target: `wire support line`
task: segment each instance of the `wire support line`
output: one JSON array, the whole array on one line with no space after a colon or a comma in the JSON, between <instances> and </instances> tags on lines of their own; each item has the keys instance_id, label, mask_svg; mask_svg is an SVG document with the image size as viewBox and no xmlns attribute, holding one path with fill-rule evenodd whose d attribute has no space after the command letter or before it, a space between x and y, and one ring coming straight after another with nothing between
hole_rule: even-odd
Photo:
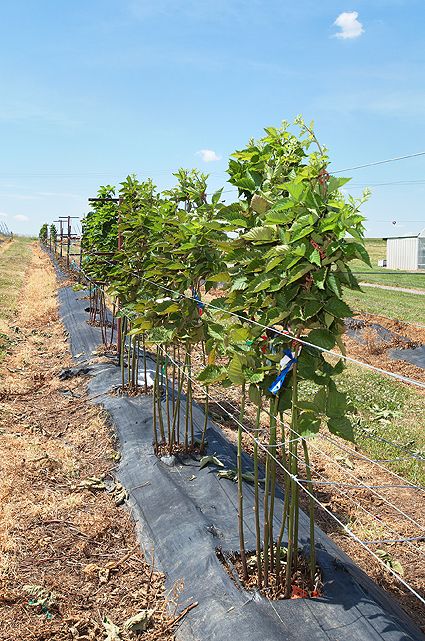
<instances>
[{"instance_id":1,"label":"wire support line","mask_svg":"<svg viewBox=\"0 0 425 641\"><path fill-rule=\"evenodd\" d=\"M365 544L370 545L391 544L396 543L415 542L420 542L425 541L425 536L419 536L415 537L402 537L398 539L386 539L370 541L364 541Z\"/></svg>"},{"instance_id":2,"label":"wire support line","mask_svg":"<svg viewBox=\"0 0 425 641\"><path fill-rule=\"evenodd\" d=\"M409 461L416 460L421 462L425 462L425 458L418 455L412 452L408 458L404 457L392 459L370 459L366 456L347 446L343 446L333 439L331 437L320 434L318 435L331 441L334 445L351 453L358 458L361 458L374 463L388 462ZM367 438L374 438L374 440L382 441L392 447L408 452L409 450L391 441L377 436L369 435L364 428L358 427L356 428L366 432ZM398 476L397 473L391 471L384 466L380 466L386 471L390 471L393 475ZM402 477L397 477L403 479Z\"/></svg>"},{"instance_id":3,"label":"wire support line","mask_svg":"<svg viewBox=\"0 0 425 641\"><path fill-rule=\"evenodd\" d=\"M386 472L403 481L403 484L368 485L362 484L359 485L347 484L344 486L360 489L377 489L382 488L397 489L408 489L425 491L425 487L411 483L396 473L375 461L364 455L357 453L358 457L363 459L370 463L375 464ZM305 439L311 444L313 437L306 437L289 427L290 432L297 435L296 438L274 444L274 447L278 447ZM348 452L356 451L339 444L332 438L327 435L319 433L315 435L327 440L344 450ZM274 415L266 409L261 409L265 414L279 423L284 424L283 419L278 415ZM316 445L311 446L322 455L331 458L325 451ZM225 402L239 415L241 410L235 406L225 398ZM342 469L346 469L344 465L331 459L333 463ZM343 484L339 483L326 481L324 484L331 485L338 485L343 486ZM282 413L290 414L289 410L286 410ZM264 434L266 430L260 430L259 433ZM361 481L354 475L352 475L355 479ZM257 432L253 428L252 432Z\"/></svg>"},{"instance_id":4,"label":"wire support line","mask_svg":"<svg viewBox=\"0 0 425 641\"><path fill-rule=\"evenodd\" d=\"M408 483L407 481L390 470L389 470L383 466L379 465L381 468L399 478L406 484ZM329 458L331 458L331 457L319 448L318 447L313 445L314 448L320 452L325 456ZM354 474L353 476L350 472L346 472L350 475L357 480L359 480ZM386 502L388 501L383 497L377 493L379 497L380 498ZM402 514L407 518L409 519L412 518L402 512L399 512ZM417 527L422 527L421 525L416 522L413 521ZM273 418L280 421L280 417L278 416L274 416ZM295 432L298 438L303 438L300 434ZM158 285L151 281L147 279L144 279L153 284L156 286ZM193 299L185 295L182 295L186 298L190 298L191 301ZM307 344L310 345L314 347L319 347L309 343ZM180 293L174 290L170 290L178 294ZM237 408L233 407L234 411L238 411ZM416 489L424 489L417 486L416 486ZM335 353L334 354L339 357L342 356ZM340 464L339 464L341 468L346 469ZM113 265L114 264L109 262L111 261L105 261L107 262ZM370 461L372 461L366 457L364 458ZM398 510L399 509L394 506L394 507L398 512ZM133 272L132 273L137 276L138 275ZM322 350L325 348L320 348L318 349ZM164 287L160 285L159 285L157 286L160 287ZM335 462L331 461L334 462L332 463L339 465ZM324 350L328 352L331 350ZM143 277L139 277L143 279L145 278ZM221 310L222 312L221 308L216 308ZM278 333L282 334L282 331ZM289 335L285 334L283 335L287 336ZM267 411L266 413L270 415ZM254 322L256 321L252 321L250 322ZM272 329L274 328L270 328L268 329ZM365 488L368 486L364 486ZM388 504L392 505L391 503ZM361 363L360 360L359 363ZM246 319L249 320L251 319ZM274 330L277 331L279 330ZM381 370L384 371L386 370Z\"/></svg>"},{"instance_id":5,"label":"wire support line","mask_svg":"<svg viewBox=\"0 0 425 641\"><path fill-rule=\"evenodd\" d=\"M401 481L409 485L414 489L424 491L425 488L414 484L410 484L406 479L392 470L381 464L375 460L371 459L365 455L357 452L354 449L340 443L330 436L326 434L319 433L318 436L322 439L330 442L336 447L342 451L349 453L350 455L354 455L362 460L364 460L369 463L372 463L385 472L390 474Z\"/></svg>"},{"instance_id":6,"label":"wire support line","mask_svg":"<svg viewBox=\"0 0 425 641\"><path fill-rule=\"evenodd\" d=\"M165 288L165 286L158 285L152 281L143 277L138 276L135 272L130 272L134 275L145 280L148 280L148 282L158 287L168 289L166 290L171 291L176 294L181 295L175 290L170 290L170 288ZM406 485L409 482L405 479L404 479L395 473L384 466L380 465L379 467L380 467L389 473L403 481ZM274 328L270 328L268 329L272 329L280 334L282 334L285 336L289 336L286 334L281 333L283 332L278 332L278 330L274 330ZM343 356L336 353L332 353L334 354L339 358ZM238 317L248 321L251 319L245 319L239 315L237 315ZM323 350L328 352L331 350L324 350L324 348L320 348L318 349ZM280 417L275 416L277 417L273 417L277 420L280 420ZM319 347L312 344L308 344L316 348ZM184 296L182 297L193 299L185 295L183 295ZM112 265L114 264L109 261L105 261ZM298 438L302 438L301 435L298 434ZM236 411L238 411L237 408L232 408ZM391 375L395 373L387 372ZM224 311L220 308L216 308L222 311ZM361 364L363 362L359 361L357 361ZM387 373L383 369L382 372ZM209 303L205 303L206 306ZM235 315L235 314L230 312L231 314ZM252 321L250 322L254 322L256 321ZM344 467L342 466L340 465L340 467ZM261 326L264 327L266 326ZM348 358L350 357L345 357Z\"/></svg>"},{"instance_id":7,"label":"wire support line","mask_svg":"<svg viewBox=\"0 0 425 641\"><path fill-rule=\"evenodd\" d=\"M378 161L376 161L342 169L334 171L332 171L332 174L342 173L348 171L352 171L364 168L390 163L407 159L423 156L425 155L425 151L422 151L411 154L400 156Z\"/></svg>"},{"instance_id":8,"label":"wire support line","mask_svg":"<svg viewBox=\"0 0 425 641\"><path fill-rule=\"evenodd\" d=\"M376 372L389 376L393 378L419 387L425 390L425 383L372 365L366 362L357 359L314 344L298 337L292 335L288 332L281 331L273 327L265 325L259 322L236 313L222 308L205 301L203 303L204 307L208 307L237 318L245 322L247 322L259 327L263 330L267 330L303 345L317 350L323 353L326 353L334 357L359 365ZM144 281L149 283L153 286L177 295L192 301L194 298L164 285L155 282L130 270L131 274ZM104 259L109 265L116 266L110 261Z\"/></svg>"},{"instance_id":9,"label":"wire support line","mask_svg":"<svg viewBox=\"0 0 425 641\"><path fill-rule=\"evenodd\" d=\"M229 412L215 399L208 394L199 383L195 382L173 358L163 349L161 345L158 345L159 348L170 362L174 364L183 374L189 380L193 382L196 387L205 393L205 396L212 400L213 402L217 403L217 406L221 408L234 421L239 425L243 427L244 431L248 433L252 437L251 431L245 426L243 426L235 416ZM391 532L399 537L399 534L378 517L362 506L358 504L358 502L351 497L345 492L338 488L339 493L346 497L353 502L364 512L374 519L381 523ZM378 493L374 492L376 494L386 502L392 507L398 511L407 518L416 524L416 522L407 515L401 511L395 506L380 495ZM322 478L326 478L310 465L309 468L313 470L315 474L317 474ZM294 454L293 455L301 464L305 465L305 462L298 457ZM294 440L299 440L299 438L304 438L297 432L291 429L291 432L296 434L300 437ZM425 557L425 553L415 548L413 548L416 554L419 552ZM370 489L362 483L361 488ZM326 453L322 452L321 453L330 458ZM274 417L278 420L281 421L280 417ZM269 451L268 448L266 448L270 455L274 458ZM251 430L256 432L258 436L258 430ZM314 449L319 449L319 452L321 451L319 447ZM350 475L356 479L355 475ZM298 485L302 482L298 480ZM277 447L276 443L273 447ZM413 545L408 543L411 547ZM422 527L418 524L419 528ZM264 446L261 448L264 449ZM296 480L296 477L293 478Z\"/></svg>"},{"instance_id":10,"label":"wire support line","mask_svg":"<svg viewBox=\"0 0 425 641\"><path fill-rule=\"evenodd\" d=\"M403 484L368 485L362 484L360 485L346 484L346 487L350 487L358 489L370 488L408 489L425 491L425 487L411 483L396 473L382 465L377 466L403 482ZM298 435L296 438L274 444L274 447L278 447L304 439L311 443L313 437L306 437L289 428L291 432ZM345 448L329 436L319 433L315 436L321 437L330 441L340 448L348 452L355 451L350 448ZM279 415L275 416L263 407L262 411L279 423L285 424L283 420ZM225 402L239 415L241 411L226 399ZM375 464L375 461L364 455L358 454L359 458L365 459L367 462ZM314 445L312 446L321 454L329 457L325 451ZM322 484L333 485L344 485L341 483L336 483L327 481ZM332 460L332 461L345 471L345 466ZM266 430L259 430L258 434L264 434ZM289 410L285 410L284 413L289 414ZM252 432L257 432L253 428ZM354 477L358 480L358 477ZM313 466L311 469L314 470Z\"/></svg>"},{"instance_id":11,"label":"wire support line","mask_svg":"<svg viewBox=\"0 0 425 641\"><path fill-rule=\"evenodd\" d=\"M368 516L382 525L390 532L400 538L400 533L395 530L379 517L375 515L366 508L360 504L358 500L343 490L336 486L335 488L338 493L347 499ZM304 460L303 460L294 453L290 454L303 466L307 467L321 478L327 481L326 477L315 469L311 464L307 466ZM419 554L425 558L425 551L419 550L410 543L406 544L410 547L415 555ZM184 373L187 379L191 381L197 388L202 390L202 386L186 373ZM239 425L243 424L233 415L226 410L226 413ZM215 399L207 394L206 395L221 408L220 403ZM175 363L178 369L182 370L181 366L172 359L170 357L170 361ZM250 430L244 424L245 431L253 431L255 430ZM277 445L273 444L272 448L276 451ZM291 429L292 433L298 434L296 431ZM160 346L161 351L165 353L162 347ZM398 509L390 503L388 503L396 509ZM420 525L417 526L421 529ZM364 489L364 485L361 489Z\"/></svg>"},{"instance_id":12,"label":"wire support line","mask_svg":"<svg viewBox=\"0 0 425 641\"><path fill-rule=\"evenodd\" d=\"M425 461L425 458L421 456L409 451L409 449L394 442L384 438L376 435L370 434L368 432L365 428L359 427L357 428L366 434L366 438L377 441L382 442L392 447L401 451L410 453L411 458L422 462Z\"/></svg>"},{"instance_id":13,"label":"wire support line","mask_svg":"<svg viewBox=\"0 0 425 641\"><path fill-rule=\"evenodd\" d=\"M316 485L344 487L348 488L357 489L400 489L421 490L425 490L425 487L422 486L394 484L368 485L362 484L358 485L333 481L318 481L314 479L310 480L306 479L298 479L303 483L307 483Z\"/></svg>"},{"instance_id":14,"label":"wire support line","mask_svg":"<svg viewBox=\"0 0 425 641\"><path fill-rule=\"evenodd\" d=\"M379 492L376 491L373 487L361 482L359 478L348 469L319 447L314 444L314 442L310 441L310 446L330 461L333 465L342 469L344 473L355 481L359 483L359 489L363 489L368 491L383 501L387 505L399 514L412 523L420 530L425 531L425 526L406 513L395 505ZM413 489L423 489L418 487ZM298 434L296 430L294 434Z\"/></svg>"},{"instance_id":15,"label":"wire support line","mask_svg":"<svg viewBox=\"0 0 425 641\"><path fill-rule=\"evenodd\" d=\"M358 543L388 571L395 576L400 583L406 588L420 601L425 605L425 599L395 571L384 563L382 559L375 553L345 524L317 499L315 495L311 492L298 480L296 476L291 474L284 466L279 459L276 458L263 443L256 438L241 422L236 419L227 411L225 407L208 395L210 399L217 403L217 405L237 423L246 434L256 443L258 447L266 453L283 471L291 479L322 509L346 532L346 534ZM180 368L184 376L190 380L198 387L200 387L181 367ZM178 367L180 366L172 359L169 359ZM416 553L419 551L415 548Z\"/></svg>"}]
</instances>

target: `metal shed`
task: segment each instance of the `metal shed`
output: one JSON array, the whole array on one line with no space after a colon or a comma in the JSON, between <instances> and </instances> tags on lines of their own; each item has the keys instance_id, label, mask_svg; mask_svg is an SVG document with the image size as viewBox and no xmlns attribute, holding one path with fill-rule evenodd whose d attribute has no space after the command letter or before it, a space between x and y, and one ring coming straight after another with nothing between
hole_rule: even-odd
<instances>
[{"instance_id":1,"label":"metal shed","mask_svg":"<svg viewBox=\"0 0 425 641\"><path fill-rule=\"evenodd\" d=\"M387 260L386 264L387 268L391 269L414 270L425 269L425 228L416 236L392 237L386 238L387 244Z\"/></svg>"}]
</instances>

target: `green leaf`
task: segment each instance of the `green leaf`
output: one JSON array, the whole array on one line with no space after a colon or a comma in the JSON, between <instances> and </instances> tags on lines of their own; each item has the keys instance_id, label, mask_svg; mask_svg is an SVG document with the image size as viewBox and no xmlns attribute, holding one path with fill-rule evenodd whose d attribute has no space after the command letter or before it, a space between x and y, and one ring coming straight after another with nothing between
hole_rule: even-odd
<instances>
[{"instance_id":1,"label":"green leaf","mask_svg":"<svg viewBox=\"0 0 425 641\"><path fill-rule=\"evenodd\" d=\"M334 434L344 439L349 441L354 442L354 432L353 427L350 421L347 417L333 417L328 419L327 423L329 431Z\"/></svg>"},{"instance_id":2,"label":"green leaf","mask_svg":"<svg viewBox=\"0 0 425 641\"><path fill-rule=\"evenodd\" d=\"M227 374L229 379L236 385L240 385L244 383L245 379L242 368L242 364L239 358L235 355L229 363L228 370Z\"/></svg>"},{"instance_id":3,"label":"green leaf","mask_svg":"<svg viewBox=\"0 0 425 641\"><path fill-rule=\"evenodd\" d=\"M307 227L302 224L300 224L295 226L291 229L290 236L290 242L291 244L310 234L313 230L313 227Z\"/></svg>"},{"instance_id":4,"label":"green leaf","mask_svg":"<svg viewBox=\"0 0 425 641\"><path fill-rule=\"evenodd\" d=\"M322 303L318 300L310 300L312 301L307 301L302 311L303 318L306 320L316 315L322 307L323 303Z\"/></svg>"},{"instance_id":5,"label":"green leaf","mask_svg":"<svg viewBox=\"0 0 425 641\"><path fill-rule=\"evenodd\" d=\"M208 365L197 375L197 380L205 384L212 384L220 381L227 377L226 368L222 366L212 365Z\"/></svg>"},{"instance_id":6,"label":"green leaf","mask_svg":"<svg viewBox=\"0 0 425 641\"><path fill-rule=\"evenodd\" d=\"M262 215L270 208L270 204L267 200L267 199L262 196L258 194L254 194L251 200L251 208L257 213L261 215Z\"/></svg>"},{"instance_id":7,"label":"green leaf","mask_svg":"<svg viewBox=\"0 0 425 641\"><path fill-rule=\"evenodd\" d=\"M269 285L271 284L272 278L270 277L266 277L265 274L261 274L256 278L255 278L249 288L248 288L251 292L255 293L268 289Z\"/></svg>"},{"instance_id":8,"label":"green leaf","mask_svg":"<svg viewBox=\"0 0 425 641\"><path fill-rule=\"evenodd\" d=\"M392 557L388 552L382 549L377 549L376 552L377 556L382 560L384 564L398 574L403 577L404 575L404 570L400 562Z\"/></svg>"},{"instance_id":9,"label":"green leaf","mask_svg":"<svg viewBox=\"0 0 425 641\"><path fill-rule=\"evenodd\" d=\"M316 393L313 399L313 402L317 410L320 414L324 414L326 413L327 401L327 389L324 387L320 387L318 391Z\"/></svg>"},{"instance_id":10,"label":"green leaf","mask_svg":"<svg viewBox=\"0 0 425 641\"><path fill-rule=\"evenodd\" d=\"M331 176L328 182L327 187L327 192L330 194L336 191L345 184L351 180L351 178L345 178L341 177L339 178L332 176Z\"/></svg>"},{"instance_id":11,"label":"green leaf","mask_svg":"<svg viewBox=\"0 0 425 641\"><path fill-rule=\"evenodd\" d=\"M291 182L286 182L278 186L280 189L288 191L292 197L296 202L300 200L304 190L304 184Z\"/></svg>"},{"instance_id":12,"label":"green leaf","mask_svg":"<svg viewBox=\"0 0 425 641\"><path fill-rule=\"evenodd\" d=\"M246 277L237 277L239 278L235 278L231 287L231 291L241 291L245 290L248 286L248 282Z\"/></svg>"},{"instance_id":13,"label":"green leaf","mask_svg":"<svg viewBox=\"0 0 425 641\"><path fill-rule=\"evenodd\" d=\"M341 417L345 414L347 406L347 397L345 393L339 392L334 382L330 381L328 389L327 403L326 408L326 412L329 417Z\"/></svg>"},{"instance_id":14,"label":"green leaf","mask_svg":"<svg viewBox=\"0 0 425 641\"><path fill-rule=\"evenodd\" d=\"M324 306L325 310L331 314L335 317L340 318L344 318L352 316L352 311L348 305L342 300L338 298L334 297L327 300Z\"/></svg>"},{"instance_id":15,"label":"green leaf","mask_svg":"<svg viewBox=\"0 0 425 641\"><path fill-rule=\"evenodd\" d=\"M295 268L290 274L288 279L287 284L288 285L300 279L301 278L311 270L311 265L304 262L300 265Z\"/></svg>"},{"instance_id":16,"label":"green leaf","mask_svg":"<svg viewBox=\"0 0 425 641\"><path fill-rule=\"evenodd\" d=\"M320 418L317 417L314 412L305 410L299 413L297 425L297 431L301 436L306 437L311 436L318 433L320 429Z\"/></svg>"},{"instance_id":17,"label":"green leaf","mask_svg":"<svg viewBox=\"0 0 425 641\"><path fill-rule=\"evenodd\" d=\"M313 281L319 289L324 289L325 287L325 282L326 278L327 270L323 268L316 272L312 272Z\"/></svg>"},{"instance_id":18,"label":"green leaf","mask_svg":"<svg viewBox=\"0 0 425 641\"><path fill-rule=\"evenodd\" d=\"M289 245L287 244L279 244L281 245L276 245L274 246L265 254L264 259L268 259L279 255L286 255L290 249Z\"/></svg>"},{"instance_id":19,"label":"green leaf","mask_svg":"<svg viewBox=\"0 0 425 641\"><path fill-rule=\"evenodd\" d=\"M250 175L238 177L233 181L232 181L234 185L243 190L252 191L250 192L255 191L256 187L256 183Z\"/></svg>"},{"instance_id":20,"label":"green leaf","mask_svg":"<svg viewBox=\"0 0 425 641\"><path fill-rule=\"evenodd\" d=\"M337 279L335 275L331 273L332 274L329 274L326 280L326 284L333 293L338 297L340 297L342 292L340 283L339 279Z\"/></svg>"},{"instance_id":21,"label":"green leaf","mask_svg":"<svg viewBox=\"0 0 425 641\"><path fill-rule=\"evenodd\" d=\"M163 344L171 342L173 336L174 330L163 327L155 327L147 332L146 339L147 343L159 344Z\"/></svg>"},{"instance_id":22,"label":"green leaf","mask_svg":"<svg viewBox=\"0 0 425 641\"><path fill-rule=\"evenodd\" d=\"M248 382L253 383L257 383L261 382L264 378L264 371L254 371L248 368L246 368L242 371L244 372L245 380Z\"/></svg>"},{"instance_id":23,"label":"green leaf","mask_svg":"<svg viewBox=\"0 0 425 641\"><path fill-rule=\"evenodd\" d=\"M291 408L292 404L292 385L290 385L292 378L292 373L291 371L285 380L285 387L281 389L279 394L278 411L281 412Z\"/></svg>"},{"instance_id":24,"label":"green leaf","mask_svg":"<svg viewBox=\"0 0 425 641\"><path fill-rule=\"evenodd\" d=\"M236 327L231 329L229 335L230 341L233 343L244 343L250 338L251 334L249 329L245 327Z\"/></svg>"},{"instance_id":25,"label":"green leaf","mask_svg":"<svg viewBox=\"0 0 425 641\"><path fill-rule=\"evenodd\" d=\"M218 467L224 467L224 465L216 456L212 455L207 455L209 456L204 456L201 458L199 468L200 470L207 466L207 465L212 464Z\"/></svg>"},{"instance_id":26,"label":"green leaf","mask_svg":"<svg viewBox=\"0 0 425 641\"><path fill-rule=\"evenodd\" d=\"M216 474L219 479L227 479L236 482L237 478L237 471L234 469L227 469L220 471Z\"/></svg>"},{"instance_id":27,"label":"green leaf","mask_svg":"<svg viewBox=\"0 0 425 641\"><path fill-rule=\"evenodd\" d=\"M224 342L225 334L225 328L217 323L213 323L212 322L208 323L207 329L209 336L219 342Z\"/></svg>"},{"instance_id":28,"label":"green leaf","mask_svg":"<svg viewBox=\"0 0 425 641\"><path fill-rule=\"evenodd\" d=\"M274 228L270 226L263 226L261 227L255 227L251 229L248 233L242 235L242 238L255 242L270 242L276 238L276 232Z\"/></svg>"},{"instance_id":29,"label":"green leaf","mask_svg":"<svg viewBox=\"0 0 425 641\"><path fill-rule=\"evenodd\" d=\"M265 271L267 273L271 271L275 267L284 260L285 260L286 256L284 255L279 255L281 256L276 256L270 260L266 266Z\"/></svg>"},{"instance_id":30,"label":"green leaf","mask_svg":"<svg viewBox=\"0 0 425 641\"><path fill-rule=\"evenodd\" d=\"M335 336L329 330L325 329L313 329L308 335L308 342L326 349L331 349L335 346L336 340Z\"/></svg>"},{"instance_id":31,"label":"green leaf","mask_svg":"<svg viewBox=\"0 0 425 641\"><path fill-rule=\"evenodd\" d=\"M252 384L251 384L249 388L249 398L258 408L261 404L261 394L259 389L256 385Z\"/></svg>"},{"instance_id":32,"label":"green leaf","mask_svg":"<svg viewBox=\"0 0 425 641\"><path fill-rule=\"evenodd\" d=\"M220 273L210 276L206 279L210 282L228 282L232 279L231 278L228 272L220 272Z\"/></svg>"},{"instance_id":33,"label":"green leaf","mask_svg":"<svg viewBox=\"0 0 425 641\"><path fill-rule=\"evenodd\" d=\"M360 243L353 242L352 244L351 242L351 247L355 246L354 247L355 251L355 256L361 260L365 263L370 267L372 267L372 266L369 255L364 246Z\"/></svg>"},{"instance_id":34,"label":"green leaf","mask_svg":"<svg viewBox=\"0 0 425 641\"><path fill-rule=\"evenodd\" d=\"M320 252L316 249L314 249L308 257L308 260L312 263L318 265L320 268L321 264L321 259Z\"/></svg>"}]
</instances>

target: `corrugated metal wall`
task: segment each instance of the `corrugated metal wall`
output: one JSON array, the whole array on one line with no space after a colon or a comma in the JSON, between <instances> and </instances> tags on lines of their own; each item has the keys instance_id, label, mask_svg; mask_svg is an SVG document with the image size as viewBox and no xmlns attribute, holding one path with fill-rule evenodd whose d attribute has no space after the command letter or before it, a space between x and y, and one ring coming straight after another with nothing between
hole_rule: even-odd
<instances>
[{"instance_id":1,"label":"corrugated metal wall","mask_svg":"<svg viewBox=\"0 0 425 641\"><path fill-rule=\"evenodd\" d=\"M416 237L411 238L391 238L387 239L387 268L393 269L414 270L418 270L418 243L419 239Z\"/></svg>"},{"instance_id":2,"label":"corrugated metal wall","mask_svg":"<svg viewBox=\"0 0 425 641\"><path fill-rule=\"evenodd\" d=\"M419 237L418 240L418 268L420 269L424 269L425 271L425 237Z\"/></svg>"}]
</instances>

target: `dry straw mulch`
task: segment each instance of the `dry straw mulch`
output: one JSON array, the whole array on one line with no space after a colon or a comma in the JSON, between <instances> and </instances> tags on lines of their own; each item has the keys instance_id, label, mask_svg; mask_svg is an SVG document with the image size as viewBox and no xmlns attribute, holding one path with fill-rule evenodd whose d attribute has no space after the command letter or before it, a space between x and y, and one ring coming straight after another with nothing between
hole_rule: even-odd
<instances>
[{"instance_id":1,"label":"dry straw mulch","mask_svg":"<svg viewBox=\"0 0 425 641\"><path fill-rule=\"evenodd\" d=\"M103 474L110 482L117 455L113 436L101 411L88 403L84 377L60 381L58 375L63 368L72 365L63 326L58 318L55 275L48 258L34 245L34 254L21 295L19 315L14 320L11 332L14 344L0 367L0 641L43 641L48 639L78 641L106 638L108 625L120 630L118 638L123 641L135 637L132 632L122 630L125 620L145 610L149 610L150 623L143 640L172 640L179 585L170 595L165 592L163 576L148 565L136 540L133 523L127 510L115 504L116 493L109 493L102 482Z\"/></svg>"}]
</instances>

